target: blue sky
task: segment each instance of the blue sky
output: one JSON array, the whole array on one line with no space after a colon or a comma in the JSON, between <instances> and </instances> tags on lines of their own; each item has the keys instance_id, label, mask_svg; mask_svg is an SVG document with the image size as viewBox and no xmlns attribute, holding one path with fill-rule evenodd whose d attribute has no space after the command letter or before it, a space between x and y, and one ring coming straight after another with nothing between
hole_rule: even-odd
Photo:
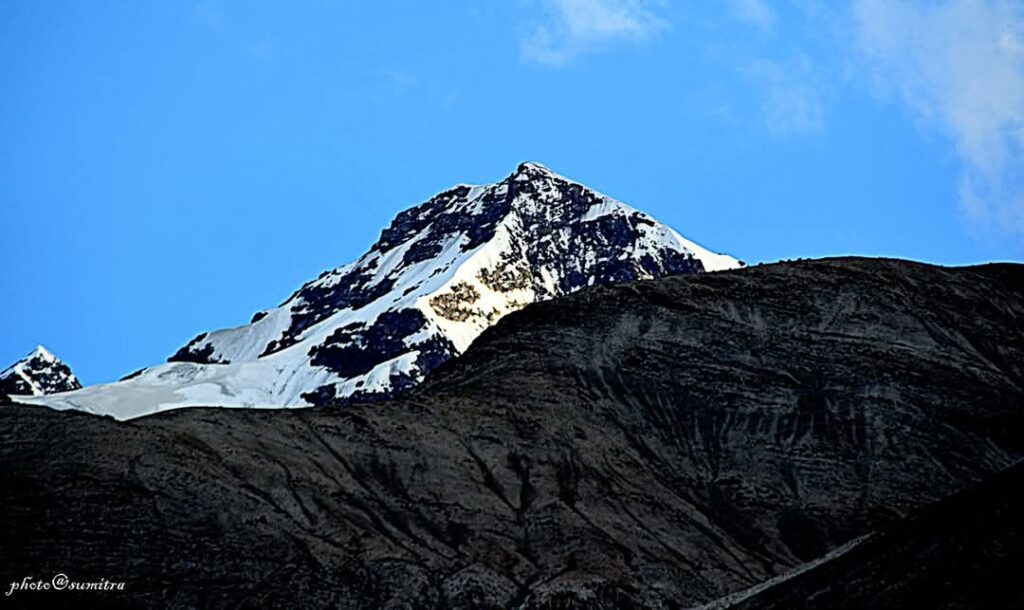
<instances>
[{"instance_id":1,"label":"blue sky","mask_svg":"<svg viewBox=\"0 0 1024 610\"><path fill-rule=\"evenodd\" d=\"M481 0L461 2L95 2L5 2L0 8L0 217L5 270L0 279L0 362L11 362L41 343L69 362L85 383L107 382L140 367L158 363L200 331L245 323L254 311L278 304L304 281L360 256L395 214L454 183L497 182L523 160L534 160L644 210L701 244L752 262L843 254L894 256L947 264L1022 259L1024 246L1024 7L1018 2L991 0L728 0L694 3L629 0Z\"/></svg>"}]
</instances>

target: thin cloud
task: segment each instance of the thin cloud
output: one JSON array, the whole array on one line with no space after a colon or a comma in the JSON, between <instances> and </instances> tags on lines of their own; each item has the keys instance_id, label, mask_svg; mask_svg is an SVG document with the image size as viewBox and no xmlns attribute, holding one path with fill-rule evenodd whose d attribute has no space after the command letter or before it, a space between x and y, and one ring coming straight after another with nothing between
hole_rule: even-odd
<instances>
[{"instance_id":1,"label":"thin cloud","mask_svg":"<svg viewBox=\"0 0 1024 610\"><path fill-rule=\"evenodd\" d=\"M959 188L963 210L970 219L1019 236L1024 235L1024 6L1011 0L951 0L944 2L913 2L905 0L858 0L854 6L858 47L867 60L873 81L880 95L895 97L908 106L923 124L936 127L952 138L963 165Z\"/></svg>"},{"instance_id":2,"label":"thin cloud","mask_svg":"<svg viewBox=\"0 0 1024 610\"><path fill-rule=\"evenodd\" d=\"M222 9L217 5L210 2L203 2L193 5L194 15L198 22L205 26L215 30L221 29L224 19L224 14Z\"/></svg>"},{"instance_id":3,"label":"thin cloud","mask_svg":"<svg viewBox=\"0 0 1024 610\"><path fill-rule=\"evenodd\" d=\"M777 19L775 12L762 0L732 0L732 11L735 18L764 32L770 32L774 30Z\"/></svg>"},{"instance_id":4,"label":"thin cloud","mask_svg":"<svg viewBox=\"0 0 1024 610\"><path fill-rule=\"evenodd\" d=\"M242 50L248 55L254 59L262 61L268 61L277 57L277 45L274 41L267 39L263 39L256 42L241 45Z\"/></svg>"},{"instance_id":5,"label":"thin cloud","mask_svg":"<svg viewBox=\"0 0 1024 610\"><path fill-rule=\"evenodd\" d=\"M766 127L773 135L780 136L802 135L819 132L825 127L825 107L822 90L812 65L806 58L802 57L797 61L785 64L772 60L761 60L754 62L749 70L750 74L761 82L765 90L765 96L761 108Z\"/></svg>"},{"instance_id":6,"label":"thin cloud","mask_svg":"<svg viewBox=\"0 0 1024 610\"><path fill-rule=\"evenodd\" d=\"M454 106L459 101L459 92L438 80L431 78L424 78L404 70L396 69L385 69L382 74L383 78L372 86L366 88L361 92L361 96L379 101L415 98L419 102L427 101L437 106L446 108Z\"/></svg>"},{"instance_id":7,"label":"thin cloud","mask_svg":"<svg viewBox=\"0 0 1024 610\"><path fill-rule=\"evenodd\" d=\"M521 56L525 60L552 66L562 66L582 54L595 51L615 42L627 42L638 43L650 39L668 27L668 22L656 13L654 3L642 0L542 0L546 18L527 32L520 41Z\"/></svg>"}]
</instances>

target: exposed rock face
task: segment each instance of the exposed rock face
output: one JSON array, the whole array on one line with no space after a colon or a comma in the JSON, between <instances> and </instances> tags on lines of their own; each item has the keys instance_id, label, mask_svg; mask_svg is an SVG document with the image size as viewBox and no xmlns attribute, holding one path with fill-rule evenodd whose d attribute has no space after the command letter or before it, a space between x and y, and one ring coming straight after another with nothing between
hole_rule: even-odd
<instances>
[{"instance_id":1,"label":"exposed rock face","mask_svg":"<svg viewBox=\"0 0 1024 610\"><path fill-rule=\"evenodd\" d=\"M739 267L737 260L705 250L643 213L533 163L524 163L502 182L480 186L458 186L399 214L363 258L306 283L279 307L256 314L249 325L200 334L171 357L169 364L152 367L133 378L40 403L59 408L75 408L127 418L176 407L215 404L221 406L305 406L345 400L382 400L412 389L436 366L463 352L482 331L527 304L569 294L589 286Z\"/></svg>"},{"instance_id":2,"label":"exposed rock face","mask_svg":"<svg viewBox=\"0 0 1024 610\"><path fill-rule=\"evenodd\" d=\"M77 390L83 387L67 365L42 346L38 346L34 351L0 373L0 394L37 396Z\"/></svg>"},{"instance_id":3,"label":"exposed rock face","mask_svg":"<svg viewBox=\"0 0 1024 610\"><path fill-rule=\"evenodd\" d=\"M1 579L65 571L130 583L120 600L178 607L201 605L508 608L678 608L705 603L758 584L1010 466L1024 451L1024 267L1006 264L954 270L889 260L835 259L662 279L589 290L509 315L405 398L378 404L290 411L186 409L128 422L28 407L0 408L0 556L5 557Z\"/></svg>"}]
</instances>

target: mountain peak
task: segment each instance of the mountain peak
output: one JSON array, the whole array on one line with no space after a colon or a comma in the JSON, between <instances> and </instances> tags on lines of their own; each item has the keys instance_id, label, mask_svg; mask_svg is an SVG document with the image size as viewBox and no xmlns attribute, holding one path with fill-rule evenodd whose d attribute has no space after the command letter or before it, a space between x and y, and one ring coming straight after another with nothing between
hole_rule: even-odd
<instances>
[{"instance_id":1,"label":"mountain peak","mask_svg":"<svg viewBox=\"0 0 1024 610\"><path fill-rule=\"evenodd\" d=\"M39 358L47 361L51 361L59 360L52 353L42 345L37 345L33 352L27 358Z\"/></svg>"},{"instance_id":2,"label":"mountain peak","mask_svg":"<svg viewBox=\"0 0 1024 610\"><path fill-rule=\"evenodd\" d=\"M43 395L76 390L83 387L68 366L43 346L39 344L32 352L0 373L0 392L9 395Z\"/></svg>"},{"instance_id":3,"label":"mountain peak","mask_svg":"<svg viewBox=\"0 0 1024 610\"><path fill-rule=\"evenodd\" d=\"M521 182L543 180L552 180L559 181L571 184L581 184L563 175L556 172L545 165L537 162L529 161L519 164L513 174L509 177L509 181Z\"/></svg>"},{"instance_id":4,"label":"mountain peak","mask_svg":"<svg viewBox=\"0 0 1024 610\"><path fill-rule=\"evenodd\" d=\"M549 168L541 163L531 161L527 161L519 164L516 169L515 175L532 174L545 174L553 176L558 175Z\"/></svg>"},{"instance_id":5,"label":"mountain peak","mask_svg":"<svg viewBox=\"0 0 1024 610\"><path fill-rule=\"evenodd\" d=\"M305 284L280 306L261 312L247 325L200 334L170 357L168 364L152 367L129 379L42 402L129 417L180 406L205 405L242 406L296 406L388 398L417 386L431 370L465 351L476 337L502 317L529 304L562 296L593 286L739 267L736 259L707 251L641 211L555 173L539 163L525 162L501 182L484 185L458 185L396 215L366 254Z\"/></svg>"}]
</instances>

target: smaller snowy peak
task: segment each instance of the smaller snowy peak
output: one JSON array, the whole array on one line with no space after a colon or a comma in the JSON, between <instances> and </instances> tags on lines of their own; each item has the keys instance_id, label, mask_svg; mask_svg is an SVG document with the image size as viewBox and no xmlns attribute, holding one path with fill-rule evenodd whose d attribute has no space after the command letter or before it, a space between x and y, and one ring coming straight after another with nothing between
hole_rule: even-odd
<instances>
[{"instance_id":1,"label":"smaller snowy peak","mask_svg":"<svg viewBox=\"0 0 1024 610\"><path fill-rule=\"evenodd\" d=\"M20 395L36 396L76 390L83 388L68 366L44 347L40 345L28 355L0 373L0 393L11 396Z\"/></svg>"}]
</instances>

